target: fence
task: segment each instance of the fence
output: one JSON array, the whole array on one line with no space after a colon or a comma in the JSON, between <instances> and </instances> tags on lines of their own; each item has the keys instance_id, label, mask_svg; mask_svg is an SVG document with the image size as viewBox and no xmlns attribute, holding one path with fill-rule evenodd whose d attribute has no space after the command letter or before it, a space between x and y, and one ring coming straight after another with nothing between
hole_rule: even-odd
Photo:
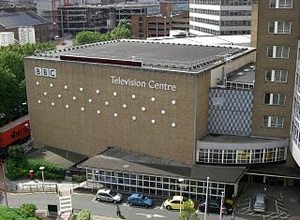
<instances>
[{"instance_id":1,"label":"fence","mask_svg":"<svg viewBox=\"0 0 300 220\"><path fill-rule=\"evenodd\" d=\"M8 192L45 192L57 192L58 190L57 184L21 184L8 184L7 187Z\"/></svg>"}]
</instances>

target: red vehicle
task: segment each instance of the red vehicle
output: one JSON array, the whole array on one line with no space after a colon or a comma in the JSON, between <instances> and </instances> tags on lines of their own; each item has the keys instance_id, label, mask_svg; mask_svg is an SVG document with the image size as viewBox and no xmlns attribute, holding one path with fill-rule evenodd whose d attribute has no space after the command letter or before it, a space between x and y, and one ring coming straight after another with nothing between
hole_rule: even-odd
<instances>
[{"instance_id":1,"label":"red vehicle","mask_svg":"<svg viewBox=\"0 0 300 220\"><path fill-rule=\"evenodd\" d=\"M0 147L3 148L15 143L21 142L28 139L31 135L30 130L30 126L29 115L27 115L20 118L1 127L0 128Z\"/></svg>"}]
</instances>

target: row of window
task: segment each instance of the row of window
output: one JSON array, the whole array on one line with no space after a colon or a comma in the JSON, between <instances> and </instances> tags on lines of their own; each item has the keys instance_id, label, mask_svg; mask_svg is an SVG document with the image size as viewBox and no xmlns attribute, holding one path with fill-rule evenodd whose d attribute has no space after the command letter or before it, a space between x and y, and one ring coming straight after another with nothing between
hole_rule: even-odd
<instances>
[{"instance_id":1,"label":"row of window","mask_svg":"<svg viewBox=\"0 0 300 220\"><path fill-rule=\"evenodd\" d=\"M210 15L215 15L219 16L221 12L221 16L251 16L251 11L249 10L216 10L204 9L192 8L191 7L190 12L195 13Z\"/></svg>"},{"instance_id":2,"label":"row of window","mask_svg":"<svg viewBox=\"0 0 300 220\"><path fill-rule=\"evenodd\" d=\"M252 0L212 0L190 0L190 4L197 4L216 5L233 5L237 6L242 5L251 5L252 1ZM292 8L293 6L293 0L270 0L269 3L269 7L272 8Z\"/></svg>"},{"instance_id":3,"label":"row of window","mask_svg":"<svg viewBox=\"0 0 300 220\"><path fill-rule=\"evenodd\" d=\"M195 17L191 17L191 21L201 22L202 23L214 25L218 25L218 26L220 25L220 21L216 20L207 19Z\"/></svg>"},{"instance_id":4,"label":"row of window","mask_svg":"<svg viewBox=\"0 0 300 220\"><path fill-rule=\"evenodd\" d=\"M286 150L284 146L280 148L263 149L249 150L241 150L207 149L198 149L197 154L197 162L207 163L230 164L246 164L261 163L276 162L285 160L286 156Z\"/></svg>"},{"instance_id":5,"label":"row of window","mask_svg":"<svg viewBox=\"0 0 300 220\"><path fill-rule=\"evenodd\" d=\"M286 95L285 94L277 93L265 93L265 97L264 104L268 105L281 106L285 106Z\"/></svg>"},{"instance_id":6,"label":"row of window","mask_svg":"<svg viewBox=\"0 0 300 220\"><path fill-rule=\"evenodd\" d=\"M191 24L191 28L189 29L195 30L197 31L206 33L214 35L220 35L220 31L216 31L211 29L200 27L192 25Z\"/></svg>"},{"instance_id":7,"label":"row of window","mask_svg":"<svg viewBox=\"0 0 300 220\"><path fill-rule=\"evenodd\" d=\"M284 117L282 116L263 116L262 123L263 126L269 128L283 128L284 122Z\"/></svg>"},{"instance_id":8,"label":"row of window","mask_svg":"<svg viewBox=\"0 0 300 220\"><path fill-rule=\"evenodd\" d=\"M290 34L291 32L292 22L286 21L270 21L268 25L268 32L271 34Z\"/></svg>"},{"instance_id":9,"label":"row of window","mask_svg":"<svg viewBox=\"0 0 300 220\"><path fill-rule=\"evenodd\" d=\"M240 6L244 6L251 5L252 1L253 0L190 0L190 3L193 4L198 4L215 5L221 5Z\"/></svg>"},{"instance_id":10,"label":"row of window","mask_svg":"<svg viewBox=\"0 0 300 220\"><path fill-rule=\"evenodd\" d=\"M249 20L227 20L225 21L221 21L221 25L224 26L251 26L251 21Z\"/></svg>"},{"instance_id":11,"label":"row of window","mask_svg":"<svg viewBox=\"0 0 300 220\"><path fill-rule=\"evenodd\" d=\"M87 181L90 182L102 183L105 187L110 188L116 189L124 191L137 192L147 193L148 194L162 196L167 196L178 195L180 190L180 184L177 178L165 176L157 176L153 175L132 173L119 171L99 169L87 169L86 176L87 174ZM197 180L185 179L182 185L182 194L190 198L197 199L202 198L206 194L207 182L205 181ZM220 197L225 190L225 185L214 182L209 182L209 190L210 196L216 197Z\"/></svg>"},{"instance_id":12,"label":"row of window","mask_svg":"<svg viewBox=\"0 0 300 220\"><path fill-rule=\"evenodd\" d=\"M270 2L269 7L272 8L292 8L293 6L293 0L270 0Z\"/></svg>"},{"instance_id":13,"label":"row of window","mask_svg":"<svg viewBox=\"0 0 300 220\"><path fill-rule=\"evenodd\" d=\"M289 58L290 48L289 46L267 46L267 57L270 58L280 58L287 59Z\"/></svg>"}]
</instances>

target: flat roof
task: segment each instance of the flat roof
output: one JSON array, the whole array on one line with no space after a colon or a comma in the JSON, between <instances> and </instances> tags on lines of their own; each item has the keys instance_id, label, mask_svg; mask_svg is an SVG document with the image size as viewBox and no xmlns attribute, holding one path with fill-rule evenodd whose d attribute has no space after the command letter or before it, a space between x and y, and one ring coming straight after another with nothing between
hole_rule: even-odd
<instances>
[{"instance_id":1,"label":"flat roof","mask_svg":"<svg viewBox=\"0 0 300 220\"><path fill-rule=\"evenodd\" d=\"M288 139L264 138L262 137L244 136L227 135L221 134L209 134L204 137L198 140L197 141L197 147L203 149L216 149L239 150L253 150L265 148L266 149L275 148L286 147L290 144L289 143Z\"/></svg>"},{"instance_id":2,"label":"flat roof","mask_svg":"<svg viewBox=\"0 0 300 220\"><path fill-rule=\"evenodd\" d=\"M212 45L216 46L217 45L221 46L228 45L243 46L250 47L251 37L251 35L225 35L215 36L207 34L207 35L197 36L193 36L193 37L189 36L181 38L172 36L156 37L148 38L148 40L157 41L157 42L174 43L190 44L207 45Z\"/></svg>"},{"instance_id":3,"label":"flat roof","mask_svg":"<svg viewBox=\"0 0 300 220\"><path fill-rule=\"evenodd\" d=\"M107 169L119 171L138 173L152 175L159 175L177 178L182 177L192 179L203 180L205 181L209 176L211 181L215 182L230 183L232 184L237 182L242 176L246 170L246 166L231 167L233 166L191 165L179 163L172 161L154 157L113 147L114 148L109 148L101 154L90 158L79 165L80 167L85 168Z\"/></svg>"},{"instance_id":4,"label":"flat roof","mask_svg":"<svg viewBox=\"0 0 300 220\"><path fill-rule=\"evenodd\" d=\"M255 67L254 63L251 63L237 70L232 72L227 75L227 81L235 82L250 83L254 83L255 79Z\"/></svg>"},{"instance_id":5,"label":"flat roof","mask_svg":"<svg viewBox=\"0 0 300 220\"><path fill-rule=\"evenodd\" d=\"M102 42L77 46L61 49L55 51L38 54L34 57L42 57L47 59L66 60L74 61L75 58L77 62L84 62L103 63L102 60L110 60L115 62L109 64L117 64L122 61L140 63L141 68L146 68L175 71L179 71L197 73L221 64L226 62L225 57L232 60L252 50L248 48L231 47L209 46L190 44L177 44L138 40L116 40L114 41Z\"/></svg>"},{"instance_id":6,"label":"flat roof","mask_svg":"<svg viewBox=\"0 0 300 220\"><path fill-rule=\"evenodd\" d=\"M2 126L1 128L0 126L0 132L4 132L9 130L16 126L17 125L18 125L25 122L25 121L29 120L29 115L26 115L14 121Z\"/></svg>"}]
</instances>

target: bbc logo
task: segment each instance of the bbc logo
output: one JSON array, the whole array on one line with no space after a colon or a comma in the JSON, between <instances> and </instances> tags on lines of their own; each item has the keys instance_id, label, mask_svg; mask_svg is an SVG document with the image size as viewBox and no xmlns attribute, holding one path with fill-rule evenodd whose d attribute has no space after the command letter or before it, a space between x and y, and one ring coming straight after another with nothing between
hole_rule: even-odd
<instances>
[{"instance_id":1,"label":"bbc logo","mask_svg":"<svg viewBox=\"0 0 300 220\"><path fill-rule=\"evenodd\" d=\"M52 78L56 78L56 69L48 68L35 67L35 75L37 76L48 77Z\"/></svg>"}]
</instances>

